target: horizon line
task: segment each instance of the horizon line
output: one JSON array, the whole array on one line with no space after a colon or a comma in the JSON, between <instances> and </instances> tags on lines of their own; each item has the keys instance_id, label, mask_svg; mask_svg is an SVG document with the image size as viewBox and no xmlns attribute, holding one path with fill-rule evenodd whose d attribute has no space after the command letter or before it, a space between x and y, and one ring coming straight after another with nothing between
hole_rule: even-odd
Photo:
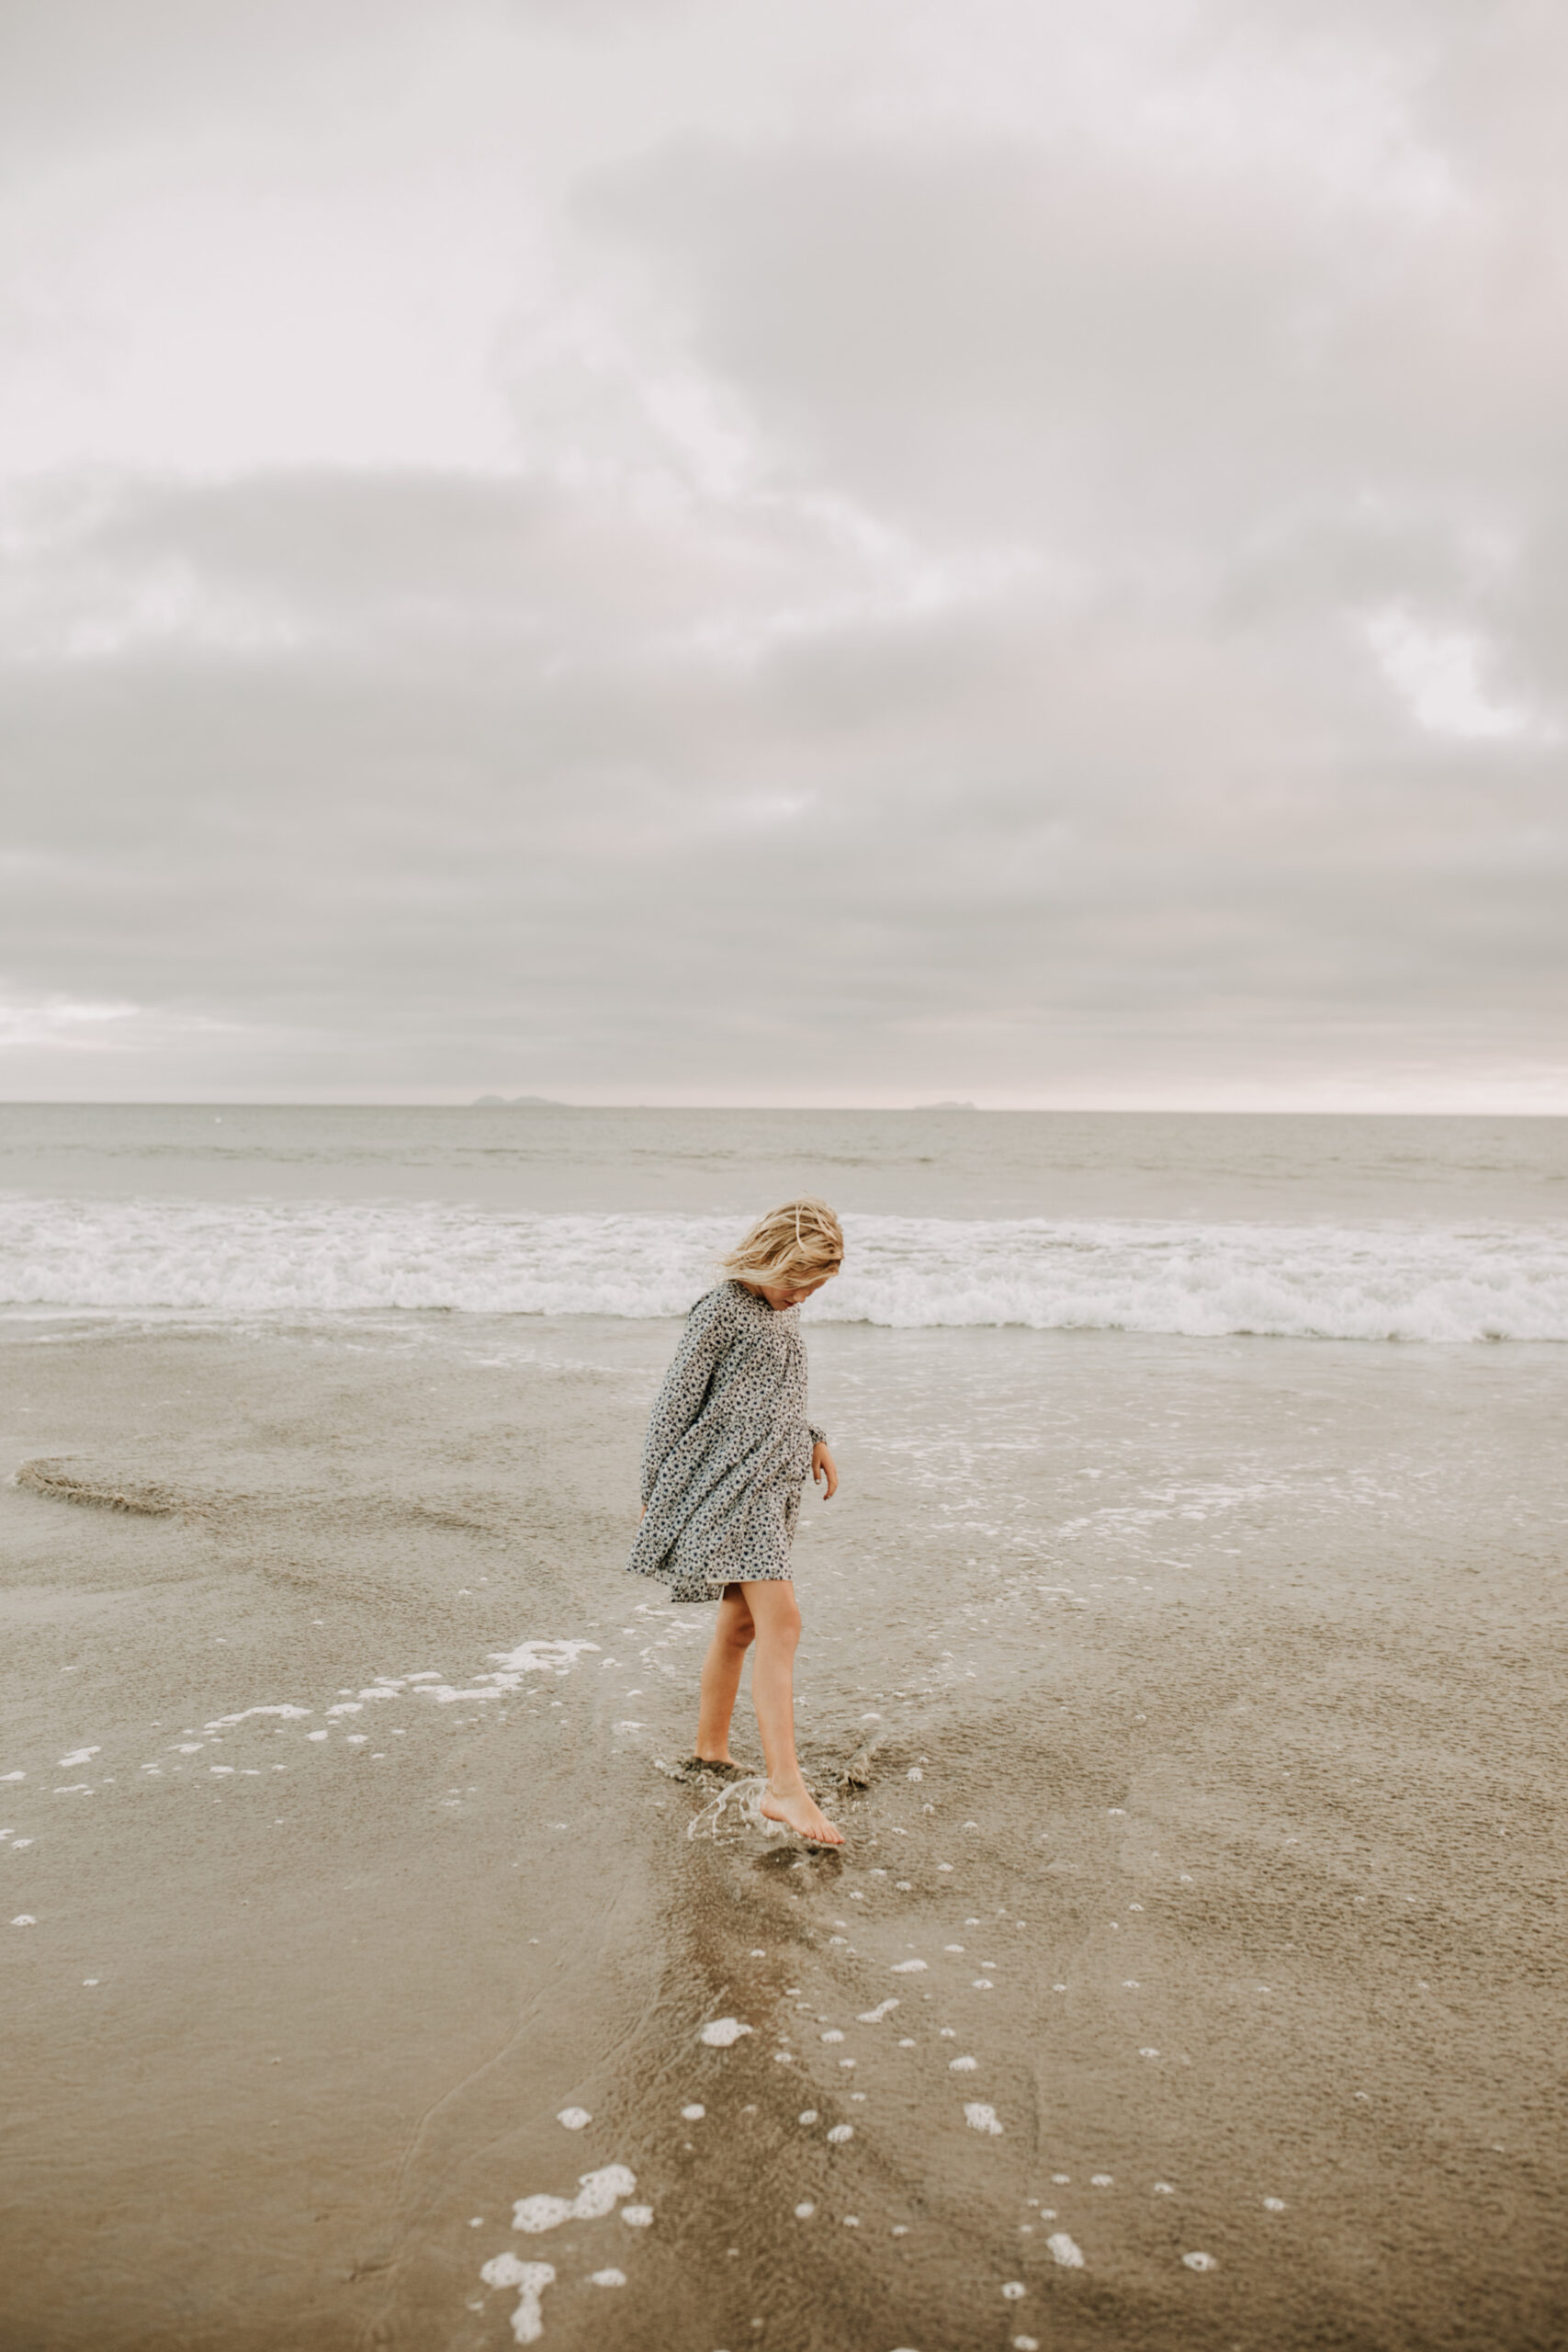
<instances>
[{"instance_id":1,"label":"horizon line","mask_svg":"<svg viewBox=\"0 0 1568 2352\"><path fill-rule=\"evenodd\" d=\"M540 1096L480 1100L269 1096L0 1097L0 1110L115 1109L243 1110L247 1109L493 1111L716 1112L908 1115L919 1114L1027 1116L1342 1118L1568 1118L1568 1103L1483 1107L1448 1104L1170 1102L984 1102L951 1099L898 1102L727 1101L575 1101Z\"/></svg>"}]
</instances>

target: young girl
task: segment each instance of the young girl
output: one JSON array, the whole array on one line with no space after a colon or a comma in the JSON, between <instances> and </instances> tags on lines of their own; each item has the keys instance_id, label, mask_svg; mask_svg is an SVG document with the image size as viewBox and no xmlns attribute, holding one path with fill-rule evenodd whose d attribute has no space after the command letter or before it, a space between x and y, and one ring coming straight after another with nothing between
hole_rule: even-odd
<instances>
[{"instance_id":1,"label":"young girl","mask_svg":"<svg viewBox=\"0 0 1568 2352\"><path fill-rule=\"evenodd\" d=\"M727 1278L696 1303L651 1415L641 1471L642 1518L627 1568L668 1581L674 1602L719 1601L717 1623L702 1670L696 1754L704 1762L732 1766L728 1736L746 1651L755 1642L752 1690L768 1778L761 1811L818 1844L841 1845L844 1835L818 1809L801 1776L794 1739L793 1660L802 1624L791 1578L790 1552L807 1469L831 1499L839 1481L824 1430L807 1419L807 1366L797 1308L840 1269L844 1242L836 1215L820 1200L803 1196L767 1214L724 1263Z\"/></svg>"}]
</instances>

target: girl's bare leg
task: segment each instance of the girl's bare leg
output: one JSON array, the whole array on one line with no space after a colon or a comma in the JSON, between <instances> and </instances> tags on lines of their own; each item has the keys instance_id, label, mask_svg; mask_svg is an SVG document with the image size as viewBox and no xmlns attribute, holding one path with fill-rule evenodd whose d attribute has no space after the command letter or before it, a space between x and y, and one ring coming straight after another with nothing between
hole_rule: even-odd
<instances>
[{"instance_id":1,"label":"girl's bare leg","mask_svg":"<svg viewBox=\"0 0 1568 2352\"><path fill-rule=\"evenodd\" d=\"M702 1671L695 1755L706 1761L733 1763L728 1746L731 1719L747 1649L754 1638L755 1628L742 1586L731 1583L726 1589Z\"/></svg>"},{"instance_id":2,"label":"girl's bare leg","mask_svg":"<svg viewBox=\"0 0 1568 2352\"><path fill-rule=\"evenodd\" d=\"M760 1804L764 1817L784 1822L809 1839L827 1845L841 1845L844 1834L823 1815L805 1787L795 1753L793 1710L793 1663L802 1623L791 1580L748 1581L739 1588L756 1632L756 1648L752 1674L752 1691L768 1774L768 1788Z\"/></svg>"}]
</instances>

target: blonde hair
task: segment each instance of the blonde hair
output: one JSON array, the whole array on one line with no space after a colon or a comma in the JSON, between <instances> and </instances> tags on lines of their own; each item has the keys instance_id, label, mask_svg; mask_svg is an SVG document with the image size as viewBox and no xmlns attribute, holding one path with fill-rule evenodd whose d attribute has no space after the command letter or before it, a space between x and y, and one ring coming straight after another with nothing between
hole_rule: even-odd
<instances>
[{"instance_id":1,"label":"blonde hair","mask_svg":"<svg viewBox=\"0 0 1568 2352\"><path fill-rule=\"evenodd\" d=\"M839 1272L844 1249L842 1231L836 1215L825 1202L814 1196L802 1196L773 1209L759 1220L723 1261L723 1272L732 1279L791 1287L818 1283Z\"/></svg>"}]
</instances>

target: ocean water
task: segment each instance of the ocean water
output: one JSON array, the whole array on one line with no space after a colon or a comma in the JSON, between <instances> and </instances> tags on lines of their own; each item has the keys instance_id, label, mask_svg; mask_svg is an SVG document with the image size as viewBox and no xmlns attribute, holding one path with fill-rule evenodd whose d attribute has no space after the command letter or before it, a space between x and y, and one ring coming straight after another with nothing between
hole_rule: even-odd
<instances>
[{"instance_id":1,"label":"ocean water","mask_svg":"<svg viewBox=\"0 0 1568 2352\"><path fill-rule=\"evenodd\" d=\"M12 2143L0 2231L0 2315L17 2341L132 2352L178 2333L194 2352L638 2347L1203 2352L1536 2345L1562 2333L1563 2144L1550 2075L1562 1900L1561 1686L1568 1643L1562 1343L1568 1339L1568 1122L1027 1115L11 1107L0 1114L0 1722ZM625 1576L645 1417L685 1309L750 1215L795 1189L824 1193L846 1218L847 1270L809 1308L812 1394L844 1476L832 1504L807 1496L795 1561L806 1626L795 1686L803 1762L851 1842L811 1855L682 1772L709 1617ZM734 1752L759 1761L744 1693Z\"/></svg>"},{"instance_id":2,"label":"ocean water","mask_svg":"<svg viewBox=\"0 0 1568 2352\"><path fill-rule=\"evenodd\" d=\"M457 1316L667 1317L683 1313L741 1226L780 1194L809 1188L841 1208L849 1248L844 1274L807 1310L811 1321L1462 1343L1568 1340L1568 1121L930 1114L11 1106L0 1114L0 1310L238 1317L433 1312Z\"/></svg>"}]
</instances>

